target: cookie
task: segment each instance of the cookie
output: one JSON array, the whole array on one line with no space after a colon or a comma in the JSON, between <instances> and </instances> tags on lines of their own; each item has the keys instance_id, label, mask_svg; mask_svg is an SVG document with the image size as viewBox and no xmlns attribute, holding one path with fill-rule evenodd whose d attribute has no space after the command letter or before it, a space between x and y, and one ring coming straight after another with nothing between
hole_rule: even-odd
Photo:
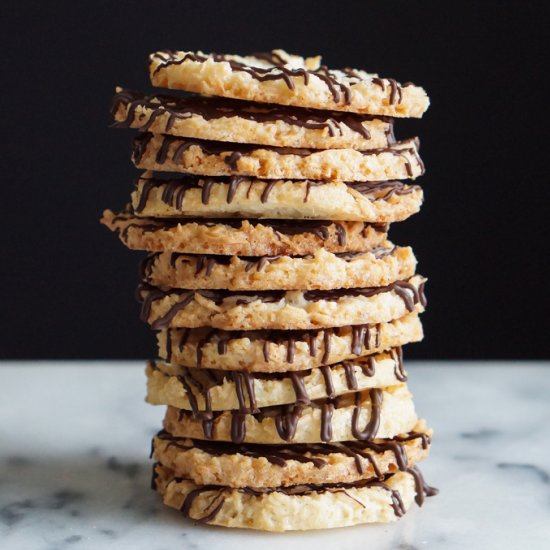
<instances>
[{"instance_id":1,"label":"cookie","mask_svg":"<svg viewBox=\"0 0 550 550\"><path fill-rule=\"evenodd\" d=\"M390 439L378 439L370 441L353 441L337 443L286 444L276 445L237 444L187 439L174 436L164 430L155 435L152 445L152 457L173 471L175 476L188 479L199 485L222 485L235 488L246 487L258 488L307 484L348 483L375 478L380 479L389 474L408 469L428 457L432 432L421 419L409 433Z\"/></svg>"},{"instance_id":2,"label":"cookie","mask_svg":"<svg viewBox=\"0 0 550 550\"><path fill-rule=\"evenodd\" d=\"M423 291L425 280L422 276L416 275L406 281L396 281L383 287L306 291L286 291L282 290L260 291L193 290L174 289L162 290L143 283L138 289L137 296L142 302L141 319L149 323L154 330L169 328L194 328L207 326L227 330L285 329L289 330L344 326L350 324L381 323L401 318L406 312L422 312L426 304Z\"/></svg>"},{"instance_id":3,"label":"cookie","mask_svg":"<svg viewBox=\"0 0 550 550\"><path fill-rule=\"evenodd\" d=\"M394 142L392 119L387 117L376 118L371 116L253 103L215 97L191 96L181 97L162 95L147 95L118 87L111 106L116 128L134 128L139 130L191 138L238 143L250 143L276 146L320 149L333 148L349 148L361 150L386 147Z\"/></svg>"},{"instance_id":4,"label":"cookie","mask_svg":"<svg viewBox=\"0 0 550 550\"><path fill-rule=\"evenodd\" d=\"M385 523L394 521L403 516L415 500L421 506L426 496L437 494L437 490L427 485L418 469L413 468L387 476L384 480L363 480L348 484L303 485L288 487L256 488L234 488L212 485L196 485L192 481L175 477L170 469L158 464L154 468L152 487L162 495L165 504L182 512L185 517L205 523L227 527L274 531L307 530L333 528L369 523Z\"/></svg>"},{"instance_id":5,"label":"cookie","mask_svg":"<svg viewBox=\"0 0 550 550\"><path fill-rule=\"evenodd\" d=\"M385 148L360 151L352 149L331 149L323 150L274 147L270 146L207 141L146 132L138 135L133 139L132 160L136 168L168 172L180 172L210 176L225 176L238 175L270 179L288 179L337 180L354 182L405 179L414 179L424 173L424 166L419 154L419 139L415 138L398 142Z\"/></svg>"},{"instance_id":6,"label":"cookie","mask_svg":"<svg viewBox=\"0 0 550 550\"><path fill-rule=\"evenodd\" d=\"M321 64L320 57L306 58L288 54L282 50L244 56L163 50L150 55L149 69L151 81L154 86L259 102L396 117L421 117L430 104L425 90L411 83L399 84L393 79L379 78L378 75L355 69L331 70Z\"/></svg>"},{"instance_id":7,"label":"cookie","mask_svg":"<svg viewBox=\"0 0 550 550\"><path fill-rule=\"evenodd\" d=\"M335 253L369 251L383 244L387 239L388 224L372 224L354 221L350 222L295 220L218 220L192 219L166 219L137 217L127 210L116 215L111 211L105 210L101 222L111 230L118 233L121 240L128 248L136 250L177 252L193 254L239 255L250 256L293 255L305 255L314 254L320 247Z\"/></svg>"},{"instance_id":8,"label":"cookie","mask_svg":"<svg viewBox=\"0 0 550 550\"><path fill-rule=\"evenodd\" d=\"M156 405L166 405L199 413L208 410L249 410L256 411L260 408L297 402L308 403L313 400L331 398L352 392L395 385L406 380L407 376L403 369L401 348L394 348L387 353L372 355L338 364L303 371L271 374L189 368L162 362L149 361L146 369L147 379L147 402Z\"/></svg>"},{"instance_id":9,"label":"cookie","mask_svg":"<svg viewBox=\"0 0 550 550\"><path fill-rule=\"evenodd\" d=\"M331 399L318 400L305 404L297 400L292 404L264 408L256 412L245 410L193 412L168 406L164 421L164 429L178 437L224 441L270 444L278 444L286 442L303 443L360 440L379 438L392 438L397 435L411 431L418 420L414 408L412 396L403 384L382 389L374 388L367 391L351 393Z\"/></svg>"},{"instance_id":10,"label":"cookie","mask_svg":"<svg viewBox=\"0 0 550 550\"><path fill-rule=\"evenodd\" d=\"M423 190L417 185L411 185L398 181L364 182L349 183L329 181L297 180L293 181L252 179L239 176L211 178L188 175L170 179L154 177L152 172L146 171L138 181L132 196L132 204L136 215L148 217L190 217L225 218L238 217L278 219L301 219L363 221L377 223L389 223L403 220L419 211L423 201Z\"/></svg>"},{"instance_id":11,"label":"cookie","mask_svg":"<svg viewBox=\"0 0 550 550\"><path fill-rule=\"evenodd\" d=\"M243 370L251 372L274 372L301 371L327 364L333 364L369 354L377 353L413 342L420 341L423 337L422 326L417 313L409 313L401 318L387 323L368 325L360 325L305 331L226 331L209 328L160 330L157 335L159 356L168 362L189 367L230 370Z\"/></svg>"},{"instance_id":12,"label":"cookie","mask_svg":"<svg viewBox=\"0 0 550 550\"><path fill-rule=\"evenodd\" d=\"M360 287L383 286L397 280L407 279L415 273L416 260L410 247L395 247L389 242L369 252L334 254L321 248L312 256L299 257L283 256L242 257L238 256L194 255L167 252L150 254L142 261L141 268L144 281L161 288L210 289L251 290L300 289L309 290Z\"/></svg>"}]
</instances>

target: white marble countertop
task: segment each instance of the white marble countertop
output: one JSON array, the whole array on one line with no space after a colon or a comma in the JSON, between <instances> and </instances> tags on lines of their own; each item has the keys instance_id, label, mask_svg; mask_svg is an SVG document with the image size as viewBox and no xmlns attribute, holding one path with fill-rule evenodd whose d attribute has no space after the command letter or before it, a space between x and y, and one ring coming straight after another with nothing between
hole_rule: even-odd
<instances>
[{"instance_id":1,"label":"white marble countertop","mask_svg":"<svg viewBox=\"0 0 550 550\"><path fill-rule=\"evenodd\" d=\"M148 458L150 437L160 426L162 409L144 404L144 376L142 363L0 362L0 549L5 550L160 549L235 550L250 548L269 550L283 544L287 550L296 548L375 549L550 549L550 363L408 363L409 378L419 413L430 421L436 432L431 456L422 468L427 481L441 489L440 496L428 500L422 509L414 507L398 523L305 533L268 534L195 525L176 512L163 507L158 496L149 489L151 463Z\"/></svg>"}]
</instances>

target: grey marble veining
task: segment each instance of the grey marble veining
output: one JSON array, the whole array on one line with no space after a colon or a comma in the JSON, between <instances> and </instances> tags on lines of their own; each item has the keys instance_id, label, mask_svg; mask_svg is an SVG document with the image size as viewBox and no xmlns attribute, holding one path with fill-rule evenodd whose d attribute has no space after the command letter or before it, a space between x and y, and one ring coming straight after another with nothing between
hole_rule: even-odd
<instances>
[{"instance_id":1,"label":"grey marble veining","mask_svg":"<svg viewBox=\"0 0 550 550\"><path fill-rule=\"evenodd\" d=\"M0 549L5 550L162 549L239 550L246 548L278 549L282 543L287 550L312 548L413 550L425 548L446 549L550 549L550 364L502 363L408 363L409 377L419 413L430 421L436 432L431 456L422 468L427 481L441 489L440 496L427 500L422 510L415 507L399 522L389 525L365 526L309 533L266 534L200 526L183 519L178 512L164 508L156 494L149 489L151 466L147 453L151 436L160 427L162 409L145 405L143 365L136 363L5 363L0 365Z\"/></svg>"}]
</instances>

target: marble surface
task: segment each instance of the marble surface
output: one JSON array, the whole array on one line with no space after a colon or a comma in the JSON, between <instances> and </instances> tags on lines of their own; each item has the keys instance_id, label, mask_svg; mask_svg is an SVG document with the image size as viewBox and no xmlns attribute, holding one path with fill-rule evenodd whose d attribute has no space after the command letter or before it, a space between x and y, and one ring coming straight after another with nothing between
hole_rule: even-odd
<instances>
[{"instance_id":1,"label":"marble surface","mask_svg":"<svg viewBox=\"0 0 550 550\"><path fill-rule=\"evenodd\" d=\"M0 547L4 550L105 549L184 549L233 550L259 547L269 550L283 544L287 550L296 548L379 549L535 549L550 548L550 363L407 363L418 412L427 418L436 431L432 454L422 468L427 481L441 489L440 496L428 500L422 509L414 507L399 523L306 533L266 534L206 527L184 520L178 512L163 508L157 495L150 490L149 440L160 425L162 410L143 403L144 379L142 363L89 362L0 363Z\"/></svg>"}]
</instances>

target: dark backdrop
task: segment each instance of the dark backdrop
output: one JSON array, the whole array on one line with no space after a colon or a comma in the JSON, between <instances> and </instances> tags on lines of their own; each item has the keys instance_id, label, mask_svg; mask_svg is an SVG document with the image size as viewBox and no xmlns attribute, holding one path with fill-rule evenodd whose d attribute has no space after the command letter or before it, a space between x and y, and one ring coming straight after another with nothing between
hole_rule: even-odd
<instances>
[{"instance_id":1,"label":"dark backdrop","mask_svg":"<svg viewBox=\"0 0 550 550\"><path fill-rule=\"evenodd\" d=\"M322 54L330 67L355 66L425 86L433 103L424 119L397 124L401 138L418 132L429 173L421 179L427 197L422 213L393 228L393 241L414 245L422 273L429 276L429 311L425 314L426 342L407 349L408 357L437 358L541 358L549 356L548 318L548 157L545 127L539 124L540 115L548 112L548 90L541 79L548 68L543 43L549 25L544 2L466 2L386 1L382 2L242 1L40 2L2 1L2 167L1 198L3 238L1 329L1 355L8 358L134 358L152 355L153 337L138 319L138 307L133 298L139 253L127 251L98 221L102 209L125 204L136 173L129 161L130 132L109 129L108 107L115 84L149 90L145 59L150 51L166 48L243 53L280 47L302 54Z\"/></svg>"}]
</instances>

